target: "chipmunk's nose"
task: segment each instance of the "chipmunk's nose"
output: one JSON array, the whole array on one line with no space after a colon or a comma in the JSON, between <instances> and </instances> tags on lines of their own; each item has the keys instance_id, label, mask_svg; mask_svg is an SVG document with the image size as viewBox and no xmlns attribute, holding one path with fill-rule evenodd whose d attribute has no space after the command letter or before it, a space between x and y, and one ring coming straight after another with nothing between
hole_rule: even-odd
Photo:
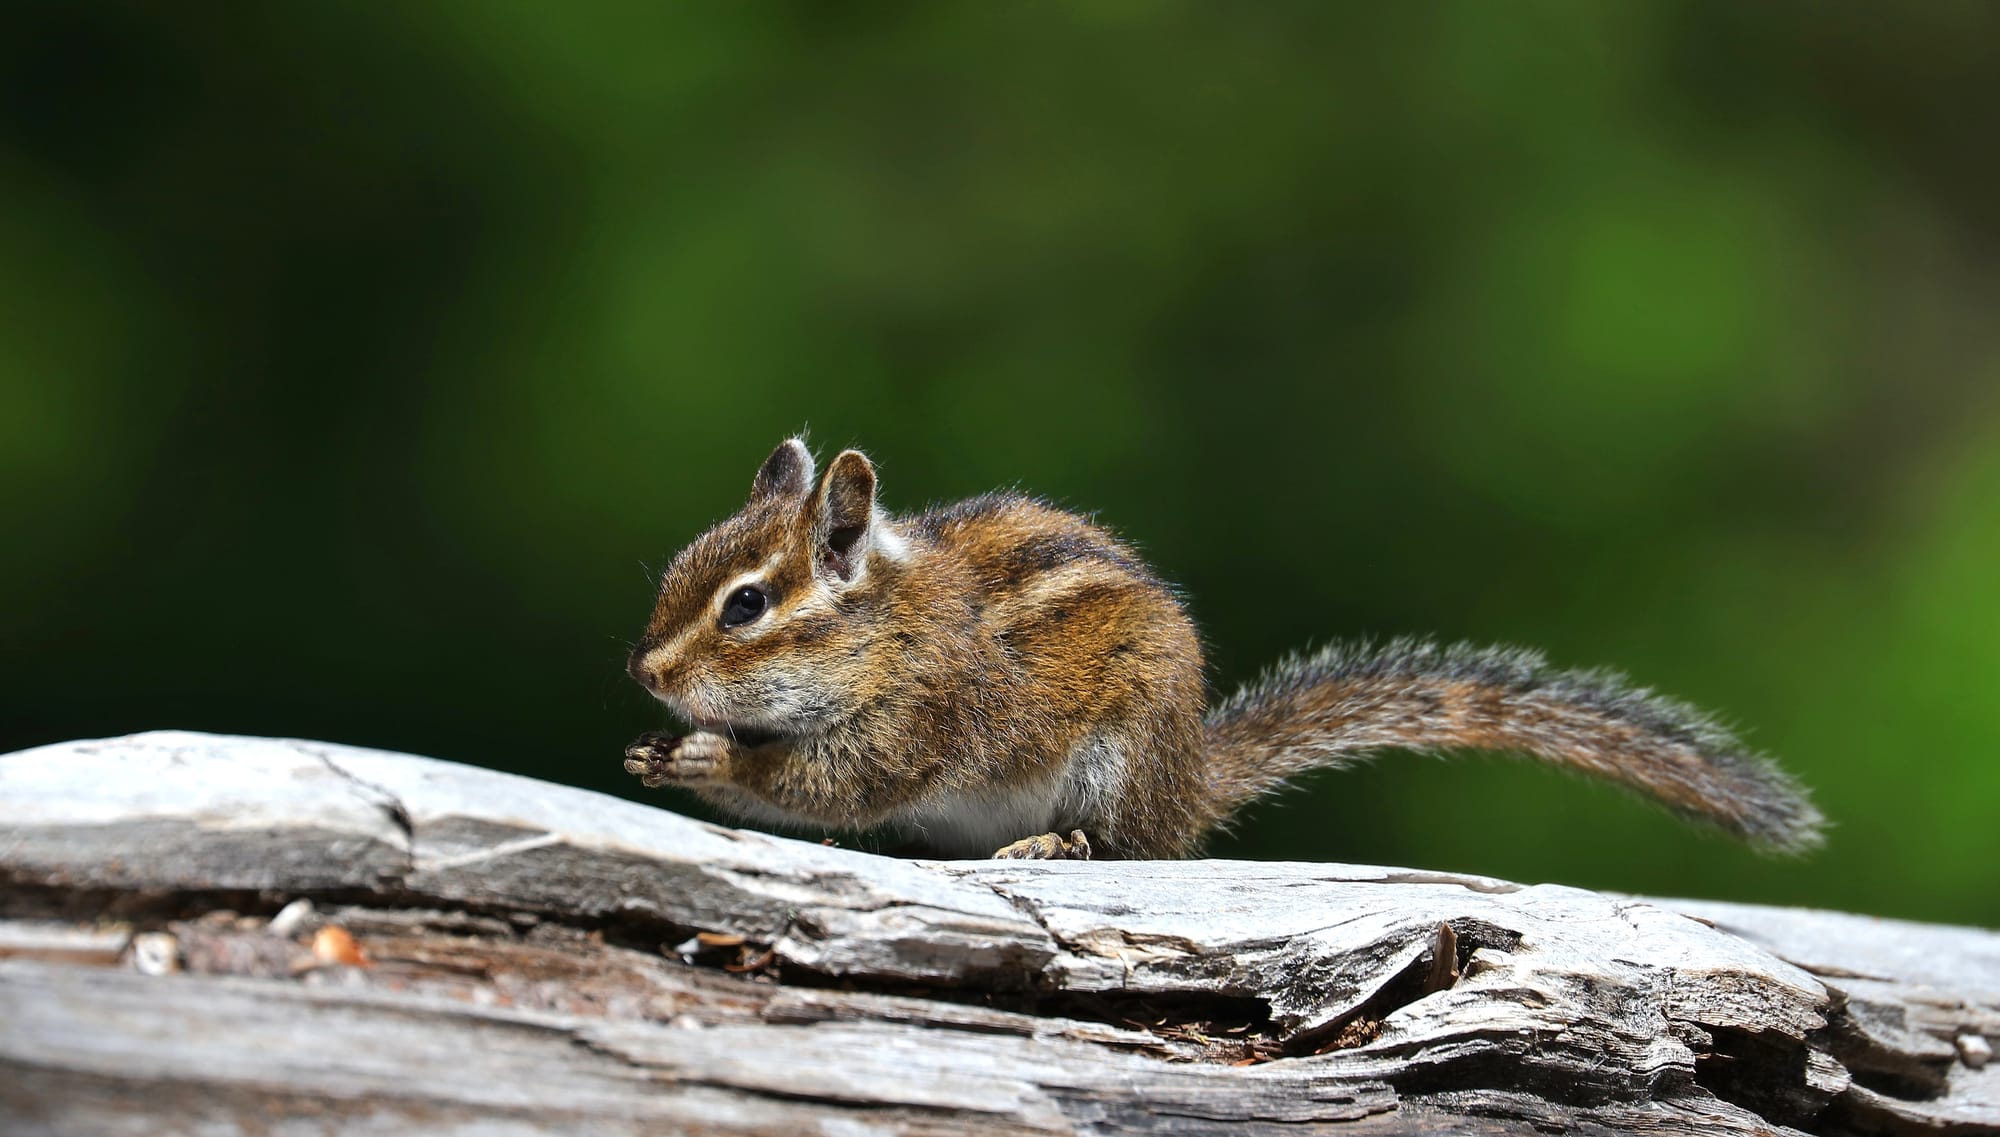
<instances>
[{"instance_id":1,"label":"chipmunk's nose","mask_svg":"<svg viewBox=\"0 0 2000 1137\"><path fill-rule=\"evenodd\" d=\"M663 669L659 657L659 645L643 640L628 657L627 672L639 685L657 696L661 691L664 681Z\"/></svg>"}]
</instances>

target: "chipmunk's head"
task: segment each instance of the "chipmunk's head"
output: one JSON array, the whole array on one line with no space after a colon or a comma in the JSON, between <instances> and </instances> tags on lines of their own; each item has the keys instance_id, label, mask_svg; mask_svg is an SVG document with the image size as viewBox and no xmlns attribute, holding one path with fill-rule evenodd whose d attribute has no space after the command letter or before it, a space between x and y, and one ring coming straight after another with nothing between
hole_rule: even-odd
<instances>
[{"instance_id":1,"label":"chipmunk's head","mask_svg":"<svg viewBox=\"0 0 2000 1137\"><path fill-rule=\"evenodd\" d=\"M842 451L816 481L814 459L801 440L792 438L779 446L758 470L747 506L682 549L665 571L652 619L629 659L628 672L645 688L698 728L750 741L756 737L805 733L851 706L864 686L853 674L868 638L865 597L908 556L908 548L875 504L875 469L860 451Z\"/></svg>"}]
</instances>

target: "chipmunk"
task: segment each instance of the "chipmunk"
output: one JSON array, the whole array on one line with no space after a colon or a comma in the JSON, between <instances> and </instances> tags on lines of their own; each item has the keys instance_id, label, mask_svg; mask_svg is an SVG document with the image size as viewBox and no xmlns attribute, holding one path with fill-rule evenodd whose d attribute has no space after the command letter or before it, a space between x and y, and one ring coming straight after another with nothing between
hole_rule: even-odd
<instances>
[{"instance_id":1,"label":"chipmunk","mask_svg":"<svg viewBox=\"0 0 2000 1137\"><path fill-rule=\"evenodd\" d=\"M876 504L877 472L862 452L845 450L817 477L813 455L796 437L777 446L755 475L748 504L678 553L664 573L650 624L629 657L629 674L694 727L693 734L650 733L628 747L624 767L649 787L683 785L722 810L761 823L857 830L889 826L944 856L1173 858L1190 856L1239 809L1309 769L1345 766L1383 749L1515 751L1609 779L1771 850L1800 851L1818 843L1822 817L1791 778L1698 710L1629 685L1612 672L1553 670L1533 651L1398 639L1381 646L1343 643L1287 660L1207 712L1202 643L1176 595L1129 547L1091 521L1027 496L994 493L899 519Z\"/></svg>"}]
</instances>

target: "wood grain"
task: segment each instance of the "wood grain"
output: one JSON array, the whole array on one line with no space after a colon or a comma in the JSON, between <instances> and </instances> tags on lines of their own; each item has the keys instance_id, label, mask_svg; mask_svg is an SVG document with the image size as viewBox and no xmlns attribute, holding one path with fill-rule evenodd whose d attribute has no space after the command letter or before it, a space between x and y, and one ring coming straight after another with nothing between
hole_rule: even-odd
<instances>
[{"instance_id":1,"label":"wood grain","mask_svg":"<svg viewBox=\"0 0 2000 1137\"><path fill-rule=\"evenodd\" d=\"M9 1133L1366 1133L1827 1133L2000 1132L2000 1068L1981 1063L1986 1037L2000 1033L2000 935L1827 913L1611 896L1562 887L1367 866L1230 862L910 862L707 825L649 806L457 764L319 743L161 732L0 756L0 1130Z\"/></svg>"}]
</instances>

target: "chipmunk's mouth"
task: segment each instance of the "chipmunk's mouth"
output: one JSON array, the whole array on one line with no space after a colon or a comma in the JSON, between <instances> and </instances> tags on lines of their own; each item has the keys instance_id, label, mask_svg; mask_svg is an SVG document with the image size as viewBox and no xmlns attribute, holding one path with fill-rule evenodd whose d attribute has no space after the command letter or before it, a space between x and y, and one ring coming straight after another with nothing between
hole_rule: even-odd
<instances>
[{"instance_id":1,"label":"chipmunk's mouth","mask_svg":"<svg viewBox=\"0 0 2000 1137\"><path fill-rule=\"evenodd\" d=\"M743 745L755 747L798 736L807 732L810 723L748 707L737 708L739 715L732 715L728 707L717 705L721 700L697 696L691 697L660 696L671 711L695 730L729 738Z\"/></svg>"},{"instance_id":2,"label":"chipmunk's mouth","mask_svg":"<svg viewBox=\"0 0 2000 1137\"><path fill-rule=\"evenodd\" d=\"M699 730L729 738L743 745L753 747L760 746L789 737L787 733L761 725L723 720L709 720L695 719L690 722Z\"/></svg>"}]
</instances>

